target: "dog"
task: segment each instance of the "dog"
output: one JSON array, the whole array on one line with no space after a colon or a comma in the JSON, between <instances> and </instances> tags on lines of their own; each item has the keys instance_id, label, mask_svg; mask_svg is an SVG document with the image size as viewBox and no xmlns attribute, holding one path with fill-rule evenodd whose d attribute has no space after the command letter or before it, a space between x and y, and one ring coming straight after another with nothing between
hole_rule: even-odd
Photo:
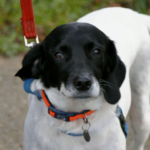
<instances>
[{"instance_id":1,"label":"dog","mask_svg":"<svg viewBox=\"0 0 150 150\"><path fill-rule=\"evenodd\" d=\"M32 82L30 83L31 91L29 95L29 110L25 121L24 132L24 142L23 146L24 150L88 150L126 150L126 138L124 130L125 120L120 121L117 112L117 107L121 108L121 116L125 118L129 115L133 129L133 141L131 146L131 150L144 150L144 146L149 136L150 130L150 107L149 103L150 85L150 38L149 34L150 30L150 17L125 8L113 7L115 8L106 8L98 10L84 16L75 22L68 23L57 27L47 36L43 42L34 46L25 56L22 63L23 65L16 75L20 77L25 82L33 78ZM34 91L37 91L44 96L39 100ZM69 116L69 121L63 115L74 114L75 117ZM55 113L63 114L55 116ZM122 121L124 122L121 127Z\"/></svg>"}]
</instances>

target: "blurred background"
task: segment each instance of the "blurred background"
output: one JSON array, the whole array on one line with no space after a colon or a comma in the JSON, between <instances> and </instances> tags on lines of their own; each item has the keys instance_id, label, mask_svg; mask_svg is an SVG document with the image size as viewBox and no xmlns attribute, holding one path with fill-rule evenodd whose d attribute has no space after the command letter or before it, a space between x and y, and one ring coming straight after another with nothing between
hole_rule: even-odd
<instances>
[{"instance_id":1,"label":"blurred background","mask_svg":"<svg viewBox=\"0 0 150 150\"><path fill-rule=\"evenodd\" d=\"M27 94L23 90L22 85L22 81L18 78L13 77L17 71L21 66L21 62L24 55L29 49L24 46L23 34L21 24L20 25L21 11L20 4L18 0L0 0L0 150L9 150L7 149L16 150L22 150L23 131L23 127L24 121L27 111ZM57 26L68 22L75 21L82 16L88 13L101 8L108 7L123 7L130 8L144 14L150 14L150 0L44 0L46 1L38 0L32 0L33 4L35 20L37 32L41 42L45 38L47 34ZM146 150L150 150L150 138L146 145ZM130 134L129 143L132 136Z\"/></svg>"}]
</instances>

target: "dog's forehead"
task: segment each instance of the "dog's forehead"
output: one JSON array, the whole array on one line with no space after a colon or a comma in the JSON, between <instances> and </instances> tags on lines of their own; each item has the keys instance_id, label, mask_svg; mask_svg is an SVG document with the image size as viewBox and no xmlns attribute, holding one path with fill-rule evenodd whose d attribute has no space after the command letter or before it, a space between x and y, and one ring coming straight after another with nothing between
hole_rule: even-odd
<instances>
[{"instance_id":1,"label":"dog's forehead","mask_svg":"<svg viewBox=\"0 0 150 150\"><path fill-rule=\"evenodd\" d=\"M106 35L101 31L99 29L92 25L87 23L73 22L71 23L70 23L59 26L52 31L48 36L48 38L55 39L60 42L65 41L65 40L70 42L73 41L79 41L77 42L81 41L83 42L89 40L89 41L92 40L96 40L103 43L108 39Z\"/></svg>"}]
</instances>

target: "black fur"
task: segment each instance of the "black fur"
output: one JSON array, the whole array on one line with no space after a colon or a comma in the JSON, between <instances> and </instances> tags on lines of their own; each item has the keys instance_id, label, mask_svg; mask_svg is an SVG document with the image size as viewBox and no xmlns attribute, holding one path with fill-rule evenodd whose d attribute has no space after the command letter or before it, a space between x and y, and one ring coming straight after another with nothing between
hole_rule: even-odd
<instances>
[{"instance_id":1,"label":"black fur","mask_svg":"<svg viewBox=\"0 0 150 150\"><path fill-rule=\"evenodd\" d=\"M120 93L119 89L125 77L125 66L117 55L116 49L113 42L108 38L105 34L95 27L89 24L85 23L79 23L71 23L64 25L60 26L55 29L48 35L44 41L38 44L31 49L26 55L23 60L23 67L17 72L16 76L18 76L23 80L30 78L41 79L43 83L46 88L55 87L59 89L62 82L66 85L73 81L73 79L81 74L86 73L90 76L94 76L98 81L101 79L106 81L110 83L111 87L104 84L102 87L105 91L104 95L108 103L115 104L120 98ZM63 58L56 58L55 56L57 52L63 53ZM100 50L100 55L94 55L93 52L96 49Z\"/></svg>"}]
</instances>

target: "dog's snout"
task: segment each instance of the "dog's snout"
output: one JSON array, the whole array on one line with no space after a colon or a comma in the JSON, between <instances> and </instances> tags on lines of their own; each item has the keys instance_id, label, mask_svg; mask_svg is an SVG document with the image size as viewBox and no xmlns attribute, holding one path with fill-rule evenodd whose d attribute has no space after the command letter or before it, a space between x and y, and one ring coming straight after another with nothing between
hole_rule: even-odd
<instances>
[{"instance_id":1,"label":"dog's snout","mask_svg":"<svg viewBox=\"0 0 150 150\"><path fill-rule=\"evenodd\" d=\"M90 89L92 83L90 79L85 77L76 77L73 82L75 88L80 91L85 91L89 89Z\"/></svg>"}]
</instances>

